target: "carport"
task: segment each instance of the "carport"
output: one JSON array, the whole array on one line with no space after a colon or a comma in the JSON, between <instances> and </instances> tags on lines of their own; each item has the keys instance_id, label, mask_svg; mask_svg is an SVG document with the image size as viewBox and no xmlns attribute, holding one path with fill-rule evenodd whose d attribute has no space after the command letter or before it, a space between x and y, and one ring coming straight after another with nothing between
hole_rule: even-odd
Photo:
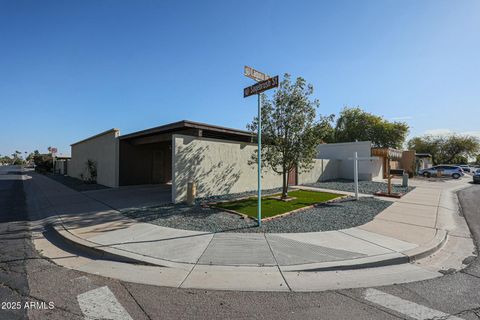
<instances>
[{"instance_id":1,"label":"carport","mask_svg":"<svg viewBox=\"0 0 480 320\"><path fill-rule=\"evenodd\" d=\"M119 138L119 186L133 185L156 184L170 184L172 181L172 135L177 134L198 137L212 138L235 141L248 142L252 142L252 134L249 132L184 120L177 122L121 136Z\"/></svg>"}]
</instances>

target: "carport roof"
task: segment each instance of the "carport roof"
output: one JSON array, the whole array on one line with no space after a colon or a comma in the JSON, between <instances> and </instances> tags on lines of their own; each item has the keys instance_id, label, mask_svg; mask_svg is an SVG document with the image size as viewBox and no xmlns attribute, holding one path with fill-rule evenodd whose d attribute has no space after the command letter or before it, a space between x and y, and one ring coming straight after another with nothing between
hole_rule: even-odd
<instances>
[{"instance_id":1,"label":"carport roof","mask_svg":"<svg viewBox=\"0 0 480 320\"><path fill-rule=\"evenodd\" d=\"M254 136L251 132L219 126L185 120L180 121L164 125L124 135L119 136L120 140L136 138L153 135L167 133L172 133L184 131L190 129L202 130L208 132L228 135L229 136L235 136L244 140L247 138L250 139Z\"/></svg>"}]
</instances>

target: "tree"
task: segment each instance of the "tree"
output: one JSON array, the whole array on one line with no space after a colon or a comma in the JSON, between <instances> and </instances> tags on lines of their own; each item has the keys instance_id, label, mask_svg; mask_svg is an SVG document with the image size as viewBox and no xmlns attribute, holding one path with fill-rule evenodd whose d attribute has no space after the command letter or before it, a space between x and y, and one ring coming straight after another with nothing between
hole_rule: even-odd
<instances>
[{"instance_id":1,"label":"tree","mask_svg":"<svg viewBox=\"0 0 480 320\"><path fill-rule=\"evenodd\" d=\"M29 154L26 158L26 161L30 163L33 162L35 156L38 156L40 154L38 150L33 151L35 152Z\"/></svg>"},{"instance_id":2,"label":"tree","mask_svg":"<svg viewBox=\"0 0 480 320\"><path fill-rule=\"evenodd\" d=\"M22 153L20 151L16 150L12 155L12 163L10 164L17 165L22 165L24 162L22 158L21 159L21 155Z\"/></svg>"},{"instance_id":3,"label":"tree","mask_svg":"<svg viewBox=\"0 0 480 320\"><path fill-rule=\"evenodd\" d=\"M322 143L334 143L335 141L335 130L333 125L335 117L335 116L336 115L332 114L328 116L320 116L320 119L316 125L315 128L316 131L319 136L321 144Z\"/></svg>"},{"instance_id":4,"label":"tree","mask_svg":"<svg viewBox=\"0 0 480 320\"><path fill-rule=\"evenodd\" d=\"M33 158L33 160L35 164L35 170L41 172L51 172L52 170L53 163L53 159L51 154L41 154L37 152L38 153L34 153Z\"/></svg>"},{"instance_id":5,"label":"tree","mask_svg":"<svg viewBox=\"0 0 480 320\"><path fill-rule=\"evenodd\" d=\"M442 136L435 136L429 135L421 137L413 137L408 143L408 148L419 153L430 153L434 164L451 164L468 163L468 158L474 157L480 150L480 141L475 137L466 135L462 135L452 134L454 135Z\"/></svg>"},{"instance_id":6,"label":"tree","mask_svg":"<svg viewBox=\"0 0 480 320\"><path fill-rule=\"evenodd\" d=\"M479 153L476 157L475 162L476 165L480 165L480 155Z\"/></svg>"},{"instance_id":7,"label":"tree","mask_svg":"<svg viewBox=\"0 0 480 320\"><path fill-rule=\"evenodd\" d=\"M0 164L12 164L13 162L13 160L8 156L0 156Z\"/></svg>"},{"instance_id":8,"label":"tree","mask_svg":"<svg viewBox=\"0 0 480 320\"><path fill-rule=\"evenodd\" d=\"M352 108L346 107L341 111L335 127L334 134L335 142L370 141L376 147L387 147L399 149L404 143L410 127L405 122L390 122L380 117L364 111L358 107Z\"/></svg>"},{"instance_id":9,"label":"tree","mask_svg":"<svg viewBox=\"0 0 480 320\"><path fill-rule=\"evenodd\" d=\"M319 105L318 100L309 100L314 88L299 76L293 84L289 74L285 74L271 100L264 95L261 96L262 102L262 166L268 167L278 174L282 174L282 200L288 197L288 173L297 166L299 170L311 170L317 147L321 140L321 136L316 129L320 124L316 122L316 110ZM256 116L247 127L252 132L258 132L258 119ZM252 156L250 163L256 163L258 155L256 151Z\"/></svg>"}]
</instances>

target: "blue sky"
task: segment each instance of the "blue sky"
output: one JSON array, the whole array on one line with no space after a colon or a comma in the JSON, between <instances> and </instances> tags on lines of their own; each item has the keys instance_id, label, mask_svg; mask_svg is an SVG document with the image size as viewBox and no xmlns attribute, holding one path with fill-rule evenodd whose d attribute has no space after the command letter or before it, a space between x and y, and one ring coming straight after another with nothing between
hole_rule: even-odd
<instances>
[{"instance_id":1,"label":"blue sky","mask_svg":"<svg viewBox=\"0 0 480 320\"><path fill-rule=\"evenodd\" d=\"M50 145L57 146L60 152L70 154L70 143L114 127L119 128L123 134L184 119L243 129L256 113L256 98L243 99L242 88L253 83L242 75L244 65L249 65L272 75L288 72L295 76L302 76L315 86L315 96L321 103L319 114L338 113L345 105L357 106L391 120L405 120L411 127L411 136L432 132L466 132L480 135L480 0L440 1L388 0L368 1L99 1L17 1L0 0L0 154L10 154L16 149L22 151L45 150Z\"/></svg>"}]
</instances>

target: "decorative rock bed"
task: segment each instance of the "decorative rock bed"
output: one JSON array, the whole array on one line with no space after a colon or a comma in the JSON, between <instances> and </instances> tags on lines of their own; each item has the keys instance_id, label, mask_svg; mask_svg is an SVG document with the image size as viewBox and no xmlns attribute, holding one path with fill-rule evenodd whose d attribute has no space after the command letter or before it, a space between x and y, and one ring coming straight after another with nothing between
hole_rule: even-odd
<instances>
[{"instance_id":1,"label":"decorative rock bed","mask_svg":"<svg viewBox=\"0 0 480 320\"><path fill-rule=\"evenodd\" d=\"M350 180L339 179L322 182L319 182L311 184L304 184L307 186L343 191L348 192L355 192L354 182ZM359 181L359 193L368 194L373 194L377 192L387 192L387 183L382 182L370 181ZM392 183L392 192L397 193L406 193L414 189L414 187L410 187L406 188L401 185L395 184Z\"/></svg>"},{"instance_id":2,"label":"decorative rock bed","mask_svg":"<svg viewBox=\"0 0 480 320\"><path fill-rule=\"evenodd\" d=\"M127 210L122 212L127 216L142 222L146 222L162 226L180 229L210 232L238 232L261 233L286 233L326 231L343 229L362 225L372 220L379 213L388 207L392 202L367 197L354 202L353 198L347 198L337 201L318 205L312 208L262 222L262 227L257 227L257 222L252 219L243 217L217 209L203 206L199 202L195 206L179 205L165 205ZM207 201L213 201L210 197ZM243 197L249 195L244 193Z\"/></svg>"}]
</instances>

